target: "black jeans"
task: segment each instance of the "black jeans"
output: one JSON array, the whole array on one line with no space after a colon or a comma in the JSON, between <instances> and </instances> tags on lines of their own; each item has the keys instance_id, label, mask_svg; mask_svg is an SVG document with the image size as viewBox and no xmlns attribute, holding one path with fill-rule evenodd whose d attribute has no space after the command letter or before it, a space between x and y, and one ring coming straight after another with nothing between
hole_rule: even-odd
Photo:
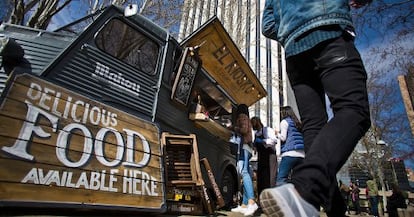
<instances>
[{"instance_id":1,"label":"black jeans","mask_svg":"<svg viewBox=\"0 0 414 217\"><path fill-rule=\"evenodd\" d=\"M257 192L259 196L260 194L264 189L274 187L276 186L276 180L278 169L278 167L277 156L275 152L276 151L271 148L267 148L262 145L257 145L258 158L257 177Z\"/></svg>"},{"instance_id":2,"label":"black jeans","mask_svg":"<svg viewBox=\"0 0 414 217\"><path fill-rule=\"evenodd\" d=\"M330 216L343 216L346 209L343 203L336 180L336 175L354 149L359 139L363 136L370 126L370 118L368 98L366 87L367 75L360 56L354 45L353 39L344 34L338 38L326 41L306 52L287 58L287 70L290 82L294 91L302 123L305 146L305 158L302 164L296 167L292 175L292 182L302 197L316 207L324 206ZM328 122L325 102L325 93L329 98L334 115Z\"/></svg>"}]
</instances>

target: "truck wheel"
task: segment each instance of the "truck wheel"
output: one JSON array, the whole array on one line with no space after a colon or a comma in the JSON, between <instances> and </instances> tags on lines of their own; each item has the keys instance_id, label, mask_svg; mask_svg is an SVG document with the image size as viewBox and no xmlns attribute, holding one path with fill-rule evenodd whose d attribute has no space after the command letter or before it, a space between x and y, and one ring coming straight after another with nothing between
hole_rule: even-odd
<instances>
[{"instance_id":1,"label":"truck wheel","mask_svg":"<svg viewBox=\"0 0 414 217\"><path fill-rule=\"evenodd\" d=\"M223 174L221 184L221 190L223 198L225 202L225 206L224 209L229 209L233 207L233 205L234 201L233 201L235 194L236 196L237 190L236 179L233 173L228 169L226 169Z\"/></svg>"}]
</instances>

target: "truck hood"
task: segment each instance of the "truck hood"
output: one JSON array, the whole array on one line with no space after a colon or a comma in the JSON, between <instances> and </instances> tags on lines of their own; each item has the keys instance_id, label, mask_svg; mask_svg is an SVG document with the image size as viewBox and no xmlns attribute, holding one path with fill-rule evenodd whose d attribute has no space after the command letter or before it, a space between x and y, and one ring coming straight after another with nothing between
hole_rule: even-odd
<instances>
[{"instance_id":1,"label":"truck hood","mask_svg":"<svg viewBox=\"0 0 414 217\"><path fill-rule=\"evenodd\" d=\"M244 104L250 106L268 94L243 56L240 51L227 32L217 17L213 17L202 26L181 42L181 47L196 47L202 62L202 67L217 83L216 85L221 86L234 101L238 104Z\"/></svg>"}]
</instances>

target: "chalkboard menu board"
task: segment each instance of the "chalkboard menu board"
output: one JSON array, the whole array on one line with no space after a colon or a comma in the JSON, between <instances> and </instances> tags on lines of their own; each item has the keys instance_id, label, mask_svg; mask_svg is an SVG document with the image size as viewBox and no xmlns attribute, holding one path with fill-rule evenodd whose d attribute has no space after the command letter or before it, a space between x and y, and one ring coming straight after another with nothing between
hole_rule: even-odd
<instances>
[{"instance_id":1,"label":"chalkboard menu board","mask_svg":"<svg viewBox=\"0 0 414 217\"><path fill-rule=\"evenodd\" d=\"M175 81L173 86L171 98L172 99L182 105L187 106L191 93L196 74L201 64L201 61L198 56L196 52L191 47L187 47L184 51L182 59L180 63Z\"/></svg>"}]
</instances>

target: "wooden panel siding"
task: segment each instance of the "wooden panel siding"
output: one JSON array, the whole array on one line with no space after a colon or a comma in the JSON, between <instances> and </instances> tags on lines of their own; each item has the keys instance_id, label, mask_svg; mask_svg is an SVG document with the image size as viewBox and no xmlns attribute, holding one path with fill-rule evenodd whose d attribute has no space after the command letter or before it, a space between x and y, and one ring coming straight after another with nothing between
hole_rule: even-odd
<instances>
[{"instance_id":1,"label":"wooden panel siding","mask_svg":"<svg viewBox=\"0 0 414 217\"><path fill-rule=\"evenodd\" d=\"M164 180L159 132L158 127L154 124L80 95L30 75L25 74L12 77L13 81L10 86L6 87L6 93L1 101L0 112L0 164L4 165L0 169L0 204L11 202L46 203L61 206L91 205L105 207L160 209L165 205Z\"/></svg>"}]
</instances>

